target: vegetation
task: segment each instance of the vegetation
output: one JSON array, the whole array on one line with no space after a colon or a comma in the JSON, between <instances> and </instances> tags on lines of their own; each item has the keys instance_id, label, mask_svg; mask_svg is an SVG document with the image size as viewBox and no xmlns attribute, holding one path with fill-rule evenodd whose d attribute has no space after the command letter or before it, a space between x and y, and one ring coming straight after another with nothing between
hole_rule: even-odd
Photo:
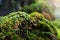
<instances>
[{"instance_id":1,"label":"vegetation","mask_svg":"<svg viewBox=\"0 0 60 40\"><path fill-rule=\"evenodd\" d=\"M51 14L53 13L53 10L49 4L47 4L46 0L38 0L36 1L36 0L6 0L6 1L5 0L1 1L1 5L0 5L1 7L0 8L1 8L1 11L0 11L1 13L4 13L5 16L7 14L13 12L13 11L23 11L23 12L31 13L35 11L37 11L41 13L42 11L45 11ZM2 15L3 15L3 14Z\"/></svg>"},{"instance_id":2,"label":"vegetation","mask_svg":"<svg viewBox=\"0 0 60 40\"><path fill-rule=\"evenodd\" d=\"M55 26L57 30L57 36L58 40L60 40L60 19L57 19L52 22L52 20L51 23L53 23L54 27Z\"/></svg>"},{"instance_id":3,"label":"vegetation","mask_svg":"<svg viewBox=\"0 0 60 40\"><path fill-rule=\"evenodd\" d=\"M47 4L46 0L36 0L38 1L34 0L5 0L7 1L3 0L2 4L0 4L1 12L0 14L3 13L7 16L0 16L0 40L60 40L59 37L60 39L60 28L59 30L60 23L59 22L60 20L54 20L55 19L53 15L53 11L54 11L52 7L48 4ZM6 15L6 12L10 14ZM48 21L51 20L52 20L53 19L53 21Z\"/></svg>"},{"instance_id":4,"label":"vegetation","mask_svg":"<svg viewBox=\"0 0 60 40\"><path fill-rule=\"evenodd\" d=\"M39 1L41 2L37 2L30 5L26 5L21 9L24 11L28 13L30 13L36 11L42 13L44 11L51 14L53 13L53 11L52 7L48 4L47 5L46 1Z\"/></svg>"},{"instance_id":5,"label":"vegetation","mask_svg":"<svg viewBox=\"0 0 60 40\"><path fill-rule=\"evenodd\" d=\"M8 39L15 40L56 40L56 33L57 35L55 27L47 20L45 19L43 15L37 12L34 12L30 14L28 14L24 12L13 12L9 14L10 15L5 16L0 19L0 39L3 40L10 40Z\"/></svg>"}]
</instances>

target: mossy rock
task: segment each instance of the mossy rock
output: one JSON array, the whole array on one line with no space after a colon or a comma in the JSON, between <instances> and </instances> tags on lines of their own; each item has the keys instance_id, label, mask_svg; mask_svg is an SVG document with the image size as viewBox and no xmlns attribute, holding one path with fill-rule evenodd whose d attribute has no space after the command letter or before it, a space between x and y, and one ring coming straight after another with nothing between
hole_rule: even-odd
<instances>
[{"instance_id":1,"label":"mossy rock","mask_svg":"<svg viewBox=\"0 0 60 40\"><path fill-rule=\"evenodd\" d=\"M0 19L0 39L4 40L8 39L7 40L9 39L14 40L55 40L56 36L56 32L57 33L55 28L49 21L45 19L43 15L37 12L34 12L30 14L28 14L24 12L18 12L20 11L16 12L13 12L8 15L5 16Z\"/></svg>"}]
</instances>

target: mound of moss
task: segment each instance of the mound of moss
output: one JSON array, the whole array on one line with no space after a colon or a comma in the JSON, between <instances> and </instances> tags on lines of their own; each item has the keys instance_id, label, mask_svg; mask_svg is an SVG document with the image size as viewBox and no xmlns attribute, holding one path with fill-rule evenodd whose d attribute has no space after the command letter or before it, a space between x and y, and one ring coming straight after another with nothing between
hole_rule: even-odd
<instances>
[{"instance_id":1,"label":"mound of moss","mask_svg":"<svg viewBox=\"0 0 60 40\"><path fill-rule=\"evenodd\" d=\"M47 20L45 19L43 15L37 12L34 12L30 14L28 14L24 12L14 12L10 13L10 14L0 18L0 40L57 40L56 36L57 34L55 27L52 25L54 24L52 24Z\"/></svg>"}]
</instances>

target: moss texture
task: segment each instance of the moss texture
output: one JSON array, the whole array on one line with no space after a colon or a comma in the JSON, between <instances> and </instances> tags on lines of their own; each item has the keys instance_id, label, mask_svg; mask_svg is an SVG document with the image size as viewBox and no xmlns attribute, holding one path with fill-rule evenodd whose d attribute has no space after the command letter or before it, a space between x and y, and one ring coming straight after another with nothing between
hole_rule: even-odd
<instances>
[{"instance_id":1,"label":"moss texture","mask_svg":"<svg viewBox=\"0 0 60 40\"><path fill-rule=\"evenodd\" d=\"M5 16L0 18L0 40L57 40L56 36L57 34L55 27L52 25L54 24L52 24L47 20L45 19L43 15L37 12L34 12L30 14L28 14L24 12L18 12L20 11L16 12L13 12L8 15Z\"/></svg>"}]
</instances>

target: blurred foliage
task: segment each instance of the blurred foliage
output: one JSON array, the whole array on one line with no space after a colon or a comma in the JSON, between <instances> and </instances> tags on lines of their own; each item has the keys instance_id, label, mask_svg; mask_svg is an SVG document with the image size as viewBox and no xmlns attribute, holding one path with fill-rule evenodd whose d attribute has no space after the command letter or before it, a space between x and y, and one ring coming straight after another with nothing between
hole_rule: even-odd
<instances>
[{"instance_id":1,"label":"blurred foliage","mask_svg":"<svg viewBox=\"0 0 60 40\"><path fill-rule=\"evenodd\" d=\"M46 2L48 0L5 0L7 1L3 0L2 3L1 7L2 5L2 9L4 9L12 11L19 11L17 10L22 11L24 11L28 13L30 13L36 11L40 12L45 11L49 13L53 13L53 10L51 6Z\"/></svg>"},{"instance_id":2,"label":"blurred foliage","mask_svg":"<svg viewBox=\"0 0 60 40\"><path fill-rule=\"evenodd\" d=\"M57 40L56 36L57 34L56 27L55 29L54 25L52 25L49 21L45 19L43 15L37 12L34 12L30 14L28 14L24 12L21 12L17 11L19 12L13 12L8 15L7 15L3 17L1 17L0 22L0 40L10 40L8 39L15 40Z\"/></svg>"},{"instance_id":3,"label":"blurred foliage","mask_svg":"<svg viewBox=\"0 0 60 40\"><path fill-rule=\"evenodd\" d=\"M60 40L60 19L55 19L55 20L50 22L56 27L57 31L57 36L58 40Z\"/></svg>"},{"instance_id":4,"label":"blurred foliage","mask_svg":"<svg viewBox=\"0 0 60 40\"><path fill-rule=\"evenodd\" d=\"M52 23L58 28L60 29L60 19L55 19Z\"/></svg>"},{"instance_id":5,"label":"blurred foliage","mask_svg":"<svg viewBox=\"0 0 60 40\"><path fill-rule=\"evenodd\" d=\"M46 1L42 0L42 1L37 2L30 5L25 5L22 9L23 12L31 13L35 11L36 11L44 15L47 15L44 17L49 20L54 20L55 18L53 14L54 14L54 10L53 9L51 5L50 7L49 3L48 5ZM45 13L46 14L44 14L44 13Z\"/></svg>"},{"instance_id":6,"label":"blurred foliage","mask_svg":"<svg viewBox=\"0 0 60 40\"><path fill-rule=\"evenodd\" d=\"M53 13L53 11L52 7L48 4L47 3L45 0L39 0L39 2L34 3L30 5L25 5L22 10L28 13L30 13L36 11L42 13L44 11L51 14Z\"/></svg>"},{"instance_id":7,"label":"blurred foliage","mask_svg":"<svg viewBox=\"0 0 60 40\"><path fill-rule=\"evenodd\" d=\"M0 6L0 8L9 9L11 9L13 11L17 10L21 10L23 6L28 5L29 5L36 2L35 0L5 0L7 1L3 0L4 1L1 0L0 3L1 1Z\"/></svg>"}]
</instances>

